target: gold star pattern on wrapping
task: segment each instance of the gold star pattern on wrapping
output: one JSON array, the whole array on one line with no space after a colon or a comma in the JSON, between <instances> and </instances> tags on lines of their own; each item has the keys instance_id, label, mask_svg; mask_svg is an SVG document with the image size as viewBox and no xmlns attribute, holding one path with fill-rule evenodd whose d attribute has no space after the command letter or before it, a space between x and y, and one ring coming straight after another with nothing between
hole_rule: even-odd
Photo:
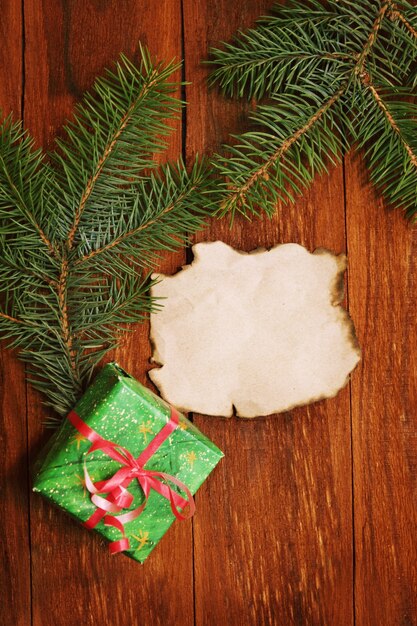
<instances>
[{"instance_id":1,"label":"gold star pattern on wrapping","mask_svg":"<svg viewBox=\"0 0 417 626\"><path fill-rule=\"evenodd\" d=\"M76 479L76 483L79 484L83 487L83 497L85 498L87 494L87 489L86 484L85 477L80 475L81 474L77 474L75 475Z\"/></svg>"},{"instance_id":2,"label":"gold star pattern on wrapping","mask_svg":"<svg viewBox=\"0 0 417 626\"><path fill-rule=\"evenodd\" d=\"M197 456L194 451L190 451L192 452L189 452L184 455L188 463L190 464L191 468L193 468L194 463L197 459Z\"/></svg>"},{"instance_id":3,"label":"gold star pattern on wrapping","mask_svg":"<svg viewBox=\"0 0 417 626\"><path fill-rule=\"evenodd\" d=\"M147 438L148 434L153 434L153 432L151 428L150 427L152 423L152 420L148 420L148 421L140 425L139 429L138 429L141 434L143 435L145 445L147 442Z\"/></svg>"},{"instance_id":4,"label":"gold star pattern on wrapping","mask_svg":"<svg viewBox=\"0 0 417 626\"><path fill-rule=\"evenodd\" d=\"M77 448L78 451L80 447L80 443L84 441L87 441L86 437L84 437L81 433L77 432L72 438L70 442L70 445L76 444Z\"/></svg>"},{"instance_id":5,"label":"gold star pattern on wrapping","mask_svg":"<svg viewBox=\"0 0 417 626\"><path fill-rule=\"evenodd\" d=\"M139 544L135 550L138 551L140 550L148 543L149 539L149 532L140 530L138 536L134 535L131 535L131 537L137 540Z\"/></svg>"},{"instance_id":6,"label":"gold star pattern on wrapping","mask_svg":"<svg viewBox=\"0 0 417 626\"><path fill-rule=\"evenodd\" d=\"M180 419L178 425L179 429L183 430L187 430L188 429L188 425L184 420Z\"/></svg>"}]
</instances>

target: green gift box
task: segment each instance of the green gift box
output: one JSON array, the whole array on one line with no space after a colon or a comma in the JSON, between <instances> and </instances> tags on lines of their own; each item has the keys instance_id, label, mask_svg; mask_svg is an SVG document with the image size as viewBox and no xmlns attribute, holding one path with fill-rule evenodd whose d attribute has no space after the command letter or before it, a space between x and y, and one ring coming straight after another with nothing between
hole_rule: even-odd
<instances>
[{"instance_id":1,"label":"green gift box","mask_svg":"<svg viewBox=\"0 0 417 626\"><path fill-rule=\"evenodd\" d=\"M35 474L33 490L40 493L87 526L90 520L99 520L94 529L115 545L121 543L125 554L140 562L144 561L166 532L176 517L174 510L181 514L185 503L184 484L193 495L223 456L222 452L189 421L152 392L126 373L114 362L104 367L70 414L83 425L75 427L68 418L53 436L40 458ZM132 511L137 511L137 517L126 522L123 529L117 520ZM141 456L147 460L136 470L142 476L140 481L135 473L135 461ZM120 484L109 494L103 490L118 478ZM94 486L99 488L99 493L94 496ZM99 444L93 442L98 434ZM173 425L174 414L178 422ZM118 494L120 501L113 495Z\"/></svg>"}]
</instances>

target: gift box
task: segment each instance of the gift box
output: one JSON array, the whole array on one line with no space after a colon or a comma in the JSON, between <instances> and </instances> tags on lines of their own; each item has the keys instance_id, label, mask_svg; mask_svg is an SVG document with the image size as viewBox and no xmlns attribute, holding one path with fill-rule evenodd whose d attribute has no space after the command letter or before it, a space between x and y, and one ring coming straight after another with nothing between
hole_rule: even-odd
<instances>
[{"instance_id":1,"label":"gift box","mask_svg":"<svg viewBox=\"0 0 417 626\"><path fill-rule=\"evenodd\" d=\"M111 553L122 552L142 563L164 535L174 520L192 515L194 508L193 495L223 456L222 452L187 419L125 372L115 362L105 366L54 435L41 456L36 469L33 490L40 493L88 527L93 528L109 541Z\"/></svg>"}]
</instances>

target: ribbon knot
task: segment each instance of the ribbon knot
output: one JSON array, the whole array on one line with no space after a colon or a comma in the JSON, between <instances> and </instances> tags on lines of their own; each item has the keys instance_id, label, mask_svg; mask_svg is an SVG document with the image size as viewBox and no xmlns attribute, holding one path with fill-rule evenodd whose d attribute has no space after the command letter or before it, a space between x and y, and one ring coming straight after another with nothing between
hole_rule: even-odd
<instances>
[{"instance_id":1,"label":"ribbon knot","mask_svg":"<svg viewBox=\"0 0 417 626\"><path fill-rule=\"evenodd\" d=\"M86 489L90 492L92 503L96 506L96 510L84 524L89 529L94 528L102 518L105 525L116 527L122 534L122 538L109 544L111 555L130 548L129 541L125 534L124 525L139 516L145 508L151 488L170 501L171 509L176 518L181 520L191 517L195 511L195 504L191 493L185 484L172 475L144 468L145 464L160 446L175 429L179 422L179 414L171 407L171 416L167 423L142 452L138 458L134 457L129 450L120 445L103 438L86 424L77 413L71 411L67 417L71 424L85 437L92 443L86 454L90 454L95 451L100 451L119 463L122 467L117 470L110 478L103 481L93 482L88 472L86 463L84 460L84 473ZM144 502L134 509L120 515L114 515L128 508L132 505L134 498L127 488L133 480L137 480L144 495ZM172 488L169 483L175 485L185 494L185 498ZM188 509L186 514L182 511L188 504Z\"/></svg>"}]
</instances>

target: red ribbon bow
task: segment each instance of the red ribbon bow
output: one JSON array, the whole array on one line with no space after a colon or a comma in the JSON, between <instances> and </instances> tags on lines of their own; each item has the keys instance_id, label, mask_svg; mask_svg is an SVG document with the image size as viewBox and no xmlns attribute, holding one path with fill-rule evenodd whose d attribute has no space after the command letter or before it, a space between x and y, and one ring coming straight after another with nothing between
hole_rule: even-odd
<instances>
[{"instance_id":1,"label":"red ribbon bow","mask_svg":"<svg viewBox=\"0 0 417 626\"><path fill-rule=\"evenodd\" d=\"M181 520L191 517L195 511L195 505L192 495L187 486L174 476L161 472L145 469L144 466L160 446L178 426L179 420L179 414L171 406L171 416L167 423L136 459L126 448L103 438L95 431L86 424L76 412L71 411L67 417L71 424L85 437L92 443L86 454L99 450L122 465L111 478L103 481L93 482L84 463L84 473L86 487L91 494L91 501L96 505L96 510L84 524L89 529L94 528L102 518L105 525L116 527L123 535L122 539L109 543L110 554L114 554L129 549L130 545L128 539L125 535L124 525L139 516L145 508L151 489L155 490L170 501L172 511L176 518ZM120 515L109 515L130 507L133 501L133 496L127 489L132 480L137 480L143 491L145 498L144 503L132 510ZM177 486L185 493L186 499L178 494L167 482ZM186 516L178 509L183 509L189 504Z\"/></svg>"}]
</instances>

